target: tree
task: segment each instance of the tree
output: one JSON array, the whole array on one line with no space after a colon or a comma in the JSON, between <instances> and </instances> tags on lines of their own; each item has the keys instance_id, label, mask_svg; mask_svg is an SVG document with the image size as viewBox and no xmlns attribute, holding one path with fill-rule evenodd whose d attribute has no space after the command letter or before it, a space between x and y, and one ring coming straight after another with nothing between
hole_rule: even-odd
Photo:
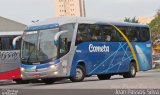
<instances>
[{"instance_id":1,"label":"tree","mask_svg":"<svg viewBox=\"0 0 160 95\"><path fill-rule=\"evenodd\" d=\"M129 18L131 17L127 18L125 16L124 22L137 23L138 23L138 19L135 18L137 17Z\"/></svg>"},{"instance_id":2,"label":"tree","mask_svg":"<svg viewBox=\"0 0 160 95\"><path fill-rule=\"evenodd\" d=\"M155 19L152 20L149 25L150 27L150 29L152 33L152 37L153 41L158 40L156 39L160 39L160 9L159 9L156 14Z\"/></svg>"},{"instance_id":3,"label":"tree","mask_svg":"<svg viewBox=\"0 0 160 95\"><path fill-rule=\"evenodd\" d=\"M156 16L160 16L160 10L159 8L156 14Z\"/></svg>"}]
</instances>

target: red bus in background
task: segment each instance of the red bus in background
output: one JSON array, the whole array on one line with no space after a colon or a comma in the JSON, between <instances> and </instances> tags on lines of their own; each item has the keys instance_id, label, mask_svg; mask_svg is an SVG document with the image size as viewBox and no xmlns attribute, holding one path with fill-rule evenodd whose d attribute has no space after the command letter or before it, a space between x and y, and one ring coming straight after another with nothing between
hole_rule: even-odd
<instances>
[{"instance_id":1,"label":"red bus in background","mask_svg":"<svg viewBox=\"0 0 160 95\"><path fill-rule=\"evenodd\" d=\"M23 32L24 31L16 31L12 32L0 32L0 80L12 80L19 84L26 83L28 83L28 81L24 81L21 79L20 64L20 52L21 40L21 36Z\"/></svg>"}]
</instances>

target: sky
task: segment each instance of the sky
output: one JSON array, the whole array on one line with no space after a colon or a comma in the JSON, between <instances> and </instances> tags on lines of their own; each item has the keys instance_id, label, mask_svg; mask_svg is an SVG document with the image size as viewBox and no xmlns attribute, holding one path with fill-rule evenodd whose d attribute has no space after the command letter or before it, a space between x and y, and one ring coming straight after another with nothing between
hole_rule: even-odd
<instances>
[{"instance_id":1,"label":"sky","mask_svg":"<svg viewBox=\"0 0 160 95\"><path fill-rule=\"evenodd\" d=\"M160 9L160 0L85 0L86 10L86 15L87 17L96 18L102 18L108 20L118 21L122 20L126 17L149 17L154 16L157 10ZM29 24L34 20L43 20L47 18L51 18L54 17L54 10L55 12L54 5L54 0L0 0L0 16L17 21L25 24Z\"/></svg>"}]
</instances>

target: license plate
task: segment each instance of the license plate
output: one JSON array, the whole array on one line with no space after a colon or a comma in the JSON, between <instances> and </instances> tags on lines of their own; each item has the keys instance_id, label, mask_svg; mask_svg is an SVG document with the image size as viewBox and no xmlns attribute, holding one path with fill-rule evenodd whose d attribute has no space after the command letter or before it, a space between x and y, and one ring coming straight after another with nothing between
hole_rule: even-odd
<instances>
[{"instance_id":1,"label":"license plate","mask_svg":"<svg viewBox=\"0 0 160 95\"><path fill-rule=\"evenodd\" d=\"M32 76L36 77L37 78L38 78L42 75L40 74L33 74Z\"/></svg>"}]
</instances>

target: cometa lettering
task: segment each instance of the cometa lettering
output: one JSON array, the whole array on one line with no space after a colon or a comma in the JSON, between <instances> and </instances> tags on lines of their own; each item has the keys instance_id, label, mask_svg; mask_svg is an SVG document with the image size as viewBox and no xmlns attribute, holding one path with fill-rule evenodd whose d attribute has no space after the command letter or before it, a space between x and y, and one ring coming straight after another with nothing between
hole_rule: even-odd
<instances>
[{"instance_id":1,"label":"cometa lettering","mask_svg":"<svg viewBox=\"0 0 160 95\"><path fill-rule=\"evenodd\" d=\"M109 52L109 46L104 45L102 46L95 46L92 44L90 44L89 47L89 52Z\"/></svg>"}]
</instances>

